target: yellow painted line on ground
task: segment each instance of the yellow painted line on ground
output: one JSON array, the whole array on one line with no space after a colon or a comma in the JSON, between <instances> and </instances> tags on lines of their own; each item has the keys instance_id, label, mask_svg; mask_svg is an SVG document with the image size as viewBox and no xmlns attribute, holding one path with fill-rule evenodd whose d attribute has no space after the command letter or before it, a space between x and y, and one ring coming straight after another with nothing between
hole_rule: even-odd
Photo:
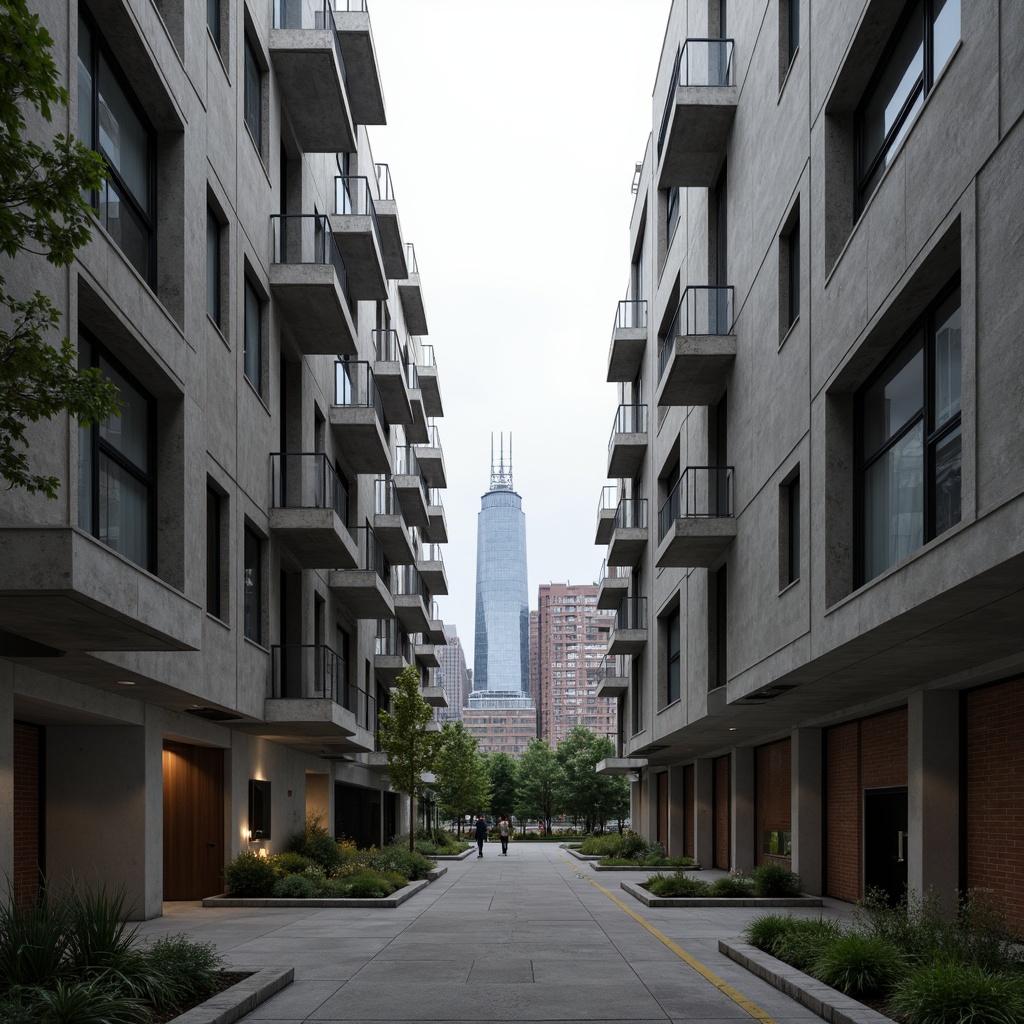
<instances>
[{"instance_id":1,"label":"yellow painted line on ground","mask_svg":"<svg viewBox=\"0 0 1024 1024\"><path fill-rule=\"evenodd\" d=\"M573 868L576 873L601 892L687 964L757 1021L763 1024L778 1024L770 1015L718 976L667 936L662 933L611 892L592 879L582 873L577 865L560 853L559 857Z\"/></svg>"}]
</instances>

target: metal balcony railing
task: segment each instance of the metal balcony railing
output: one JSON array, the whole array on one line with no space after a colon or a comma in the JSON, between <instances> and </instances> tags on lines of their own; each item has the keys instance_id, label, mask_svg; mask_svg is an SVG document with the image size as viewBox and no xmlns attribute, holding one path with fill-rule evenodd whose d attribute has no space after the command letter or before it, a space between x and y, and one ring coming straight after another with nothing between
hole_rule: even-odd
<instances>
[{"instance_id":1,"label":"metal balcony railing","mask_svg":"<svg viewBox=\"0 0 1024 1024\"><path fill-rule=\"evenodd\" d=\"M382 656L402 656L409 660L408 639L398 620L394 619L388 620L378 619L376 625L375 648L375 654Z\"/></svg>"},{"instance_id":2,"label":"metal balcony railing","mask_svg":"<svg viewBox=\"0 0 1024 1024\"><path fill-rule=\"evenodd\" d=\"M659 352L659 379L664 372L671 358L676 337L694 335L724 335L730 333L732 327L733 295L733 286L690 286L685 289L668 328L662 340Z\"/></svg>"},{"instance_id":3,"label":"metal balcony railing","mask_svg":"<svg viewBox=\"0 0 1024 1024\"><path fill-rule=\"evenodd\" d=\"M612 655L605 655L600 661L598 677L602 680L611 679L624 678L626 675L624 663L624 656Z\"/></svg>"},{"instance_id":4,"label":"metal balcony railing","mask_svg":"<svg viewBox=\"0 0 1024 1024\"><path fill-rule=\"evenodd\" d=\"M443 560L442 545L431 543L422 545L420 556L418 560L424 562L439 562L443 564Z\"/></svg>"},{"instance_id":5,"label":"metal balcony railing","mask_svg":"<svg viewBox=\"0 0 1024 1024\"><path fill-rule=\"evenodd\" d=\"M364 176L335 176L335 215L370 216L372 228L379 250L384 251L375 207L368 179Z\"/></svg>"},{"instance_id":6,"label":"metal balcony railing","mask_svg":"<svg viewBox=\"0 0 1024 1024\"><path fill-rule=\"evenodd\" d=\"M331 0L336 11L354 13L365 13L368 11L367 0Z\"/></svg>"},{"instance_id":7,"label":"metal balcony railing","mask_svg":"<svg viewBox=\"0 0 1024 1024\"><path fill-rule=\"evenodd\" d=\"M409 365L408 348L402 343L398 331L390 330L373 330L371 334L376 358L378 362L399 362L405 368Z\"/></svg>"},{"instance_id":8,"label":"metal balcony railing","mask_svg":"<svg viewBox=\"0 0 1024 1024\"><path fill-rule=\"evenodd\" d=\"M347 524L349 507L349 492L343 477L338 474L327 455L323 453L272 453L271 461L272 508L333 508L343 523Z\"/></svg>"},{"instance_id":9,"label":"metal balcony railing","mask_svg":"<svg viewBox=\"0 0 1024 1024\"><path fill-rule=\"evenodd\" d=\"M410 277L415 274L419 275L419 270L413 243L405 242L406 252L406 258L408 273Z\"/></svg>"},{"instance_id":10,"label":"metal balcony railing","mask_svg":"<svg viewBox=\"0 0 1024 1024\"><path fill-rule=\"evenodd\" d=\"M630 574L630 567L626 566L608 566L607 559L603 559L601 565L599 573L598 582L599 587L606 579L615 579L628 578Z\"/></svg>"},{"instance_id":11,"label":"metal balcony railing","mask_svg":"<svg viewBox=\"0 0 1024 1024\"><path fill-rule=\"evenodd\" d=\"M335 406L354 408L372 408L385 434L389 427L382 400L378 391L371 363L360 360L338 360L335 364Z\"/></svg>"},{"instance_id":12,"label":"metal balcony railing","mask_svg":"<svg viewBox=\"0 0 1024 1024\"><path fill-rule=\"evenodd\" d=\"M659 511L658 522L659 543L668 533L677 519L690 518L720 518L733 516L732 488L733 482L733 466L690 466L685 469Z\"/></svg>"},{"instance_id":13,"label":"metal balcony railing","mask_svg":"<svg viewBox=\"0 0 1024 1024\"><path fill-rule=\"evenodd\" d=\"M416 596L421 598L425 605L430 601L430 594L415 566L411 565L395 566L392 570L391 591L394 596Z\"/></svg>"},{"instance_id":14,"label":"metal balcony railing","mask_svg":"<svg viewBox=\"0 0 1024 1024\"><path fill-rule=\"evenodd\" d=\"M597 510L599 519L602 512L616 509L619 502L619 489L617 485L612 484L603 486L600 493L599 502Z\"/></svg>"},{"instance_id":15,"label":"metal balcony railing","mask_svg":"<svg viewBox=\"0 0 1024 1024\"><path fill-rule=\"evenodd\" d=\"M374 482L374 492L375 506L374 510L376 515L401 515L400 499L393 479L389 476L377 476Z\"/></svg>"},{"instance_id":16,"label":"metal balcony railing","mask_svg":"<svg viewBox=\"0 0 1024 1024\"><path fill-rule=\"evenodd\" d=\"M347 268L331 232L329 217L323 215L307 214L271 215L273 235L273 262L283 264L312 264L333 266L346 299L350 302Z\"/></svg>"},{"instance_id":17,"label":"metal balcony railing","mask_svg":"<svg viewBox=\"0 0 1024 1024\"><path fill-rule=\"evenodd\" d=\"M330 30L334 49L343 81L347 82L347 73L334 16L335 5L346 2L343 0L287 0L274 0L273 28L280 29Z\"/></svg>"},{"instance_id":18,"label":"metal balcony railing","mask_svg":"<svg viewBox=\"0 0 1024 1024\"><path fill-rule=\"evenodd\" d=\"M618 407L608 445L610 451L615 444L617 435L629 433L647 433L647 405L623 404Z\"/></svg>"},{"instance_id":19,"label":"metal balcony railing","mask_svg":"<svg viewBox=\"0 0 1024 1024\"><path fill-rule=\"evenodd\" d=\"M439 606L436 599L431 599L428 611L428 617L430 620L437 621L441 620L441 616Z\"/></svg>"},{"instance_id":20,"label":"metal balcony railing","mask_svg":"<svg viewBox=\"0 0 1024 1024\"><path fill-rule=\"evenodd\" d=\"M378 198L383 201L395 201L395 195L389 168L388 164L384 163L377 163L374 165L378 188Z\"/></svg>"},{"instance_id":21,"label":"metal balcony railing","mask_svg":"<svg viewBox=\"0 0 1024 1024\"><path fill-rule=\"evenodd\" d=\"M733 82L733 40L720 38L692 38L685 41L677 56L669 86L659 132L657 148L660 157L662 150L678 87L715 87L730 86Z\"/></svg>"},{"instance_id":22,"label":"metal balcony railing","mask_svg":"<svg viewBox=\"0 0 1024 1024\"><path fill-rule=\"evenodd\" d=\"M615 620L614 629L619 630L636 630L647 629L647 598L642 596L632 596L623 598L615 614Z\"/></svg>"},{"instance_id":23,"label":"metal balcony railing","mask_svg":"<svg viewBox=\"0 0 1024 1024\"><path fill-rule=\"evenodd\" d=\"M439 507L443 509L443 503L440 488L430 488L427 492L427 505L433 507Z\"/></svg>"},{"instance_id":24,"label":"metal balcony railing","mask_svg":"<svg viewBox=\"0 0 1024 1024\"><path fill-rule=\"evenodd\" d=\"M618 502L613 529L646 529L648 525L648 498L623 498Z\"/></svg>"},{"instance_id":25,"label":"metal balcony railing","mask_svg":"<svg viewBox=\"0 0 1024 1024\"><path fill-rule=\"evenodd\" d=\"M438 427L433 423L428 423L427 428L428 438L427 442L419 447L438 448L442 448Z\"/></svg>"},{"instance_id":26,"label":"metal balcony railing","mask_svg":"<svg viewBox=\"0 0 1024 1024\"><path fill-rule=\"evenodd\" d=\"M421 476L420 469L414 446L396 446L395 452L394 473L398 475Z\"/></svg>"},{"instance_id":27,"label":"metal balcony railing","mask_svg":"<svg viewBox=\"0 0 1024 1024\"><path fill-rule=\"evenodd\" d=\"M421 343L419 347L420 351L419 365L430 367L436 367L436 362L433 344Z\"/></svg>"},{"instance_id":28,"label":"metal balcony railing","mask_svg":"<svg viewBox=\"0 0 1024 1024\"><path fill-rule=\"evenodd\" d=\"M647 300L640 300L623 300L618 303L614 327L617 329L647 328L648 307Z\"/></svg>"},{"instance_id":29,"label":"metal balcony railing","mask_svg":"<svg viewBox=\"0 0 1024 1024\"><path fill-rule=\"evenodd\" d=\"M420 384L418 370L416 364L411 361L406 366L406 379L407 387L411 390L416 390L420 388Z\"/></svg>"},{"instance_id":30,"label":"metal balcony railing","mask_svg":"<svg viewBox=\"0 0 1024 1024\"><path fill-rule=\"evenodd\" d=\"M349 663L326 644L282 644L272 646L273 676L273 695L275 699L330 699L354 714L358 726L371 731L375 729L376 709L375 699L349 680Z\"/></svg>"},{"instance_id":31,"label":"metal balcony railing","mask_svg":"<svg viewBox=\"0 0 1024 1024\"><path fill-rule=\"evenodd\" d=\"M373 529L367 526L354 528L351 532L357 535L358 553L358 564L354 569L341 571L373 571L386 586L389 582L392 567Z\"/></svg>"}]
</instances>

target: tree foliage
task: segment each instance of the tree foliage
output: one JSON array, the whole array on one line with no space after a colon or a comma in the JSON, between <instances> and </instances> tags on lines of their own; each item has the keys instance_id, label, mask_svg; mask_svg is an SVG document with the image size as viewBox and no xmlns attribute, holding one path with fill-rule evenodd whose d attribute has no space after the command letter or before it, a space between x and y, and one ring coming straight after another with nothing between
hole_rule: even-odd
<instances>
[{"instance_id":1,"label":"tree foliage","mask_svg":"<svg viewBox=\"0 0 1024 1024\"><path fill-rule=\"evenodd\" d=\"M491 790L490 808L493 814L499 817L511 815L515 811L518 780L518 763L508 754L500 751L486 755L486 764L489 775Z\"/></svg>"},{"instance_id":2,"label":"tree foliage","mask_svg":"<svg viewBox=\"0 0 1024 1024\"><path fill-rule=\"evenodd\" d=\"M436 790L443 815L458 819L460 833L462 819L466 814L480 812L490 801L490 781L483 757L478 750L478 741L464 726L462 722L446 722L442 728L440 746L435 764Z\"/></svg>"},{"instance_id":3,"label":"tree foliage","mask_svg":"<svg viewBox=\"0 0 1024 1024\"><path fill-rule=\"evenodd\" d=\"M558 812L558 795L561 790L561 768L555 754L544 740L536 739L531 742L519 762L516 812L521 818L534 817L543 821L546 828L550 829L552 816Z\"/></svg>"},{"instance_id":4,"label":"tree foliage","mask_svg":"<svg viewBox=\"0 0 1024 1024\"><path fill-rule=\"evenodd\" d=\"M40 255L53 265L66 267L91 236L91 213L87 195L101 187L105 171L102 158L69 135L56 134L47 147L27 137L26 111L32 109L47 122L52 120L54 106L67 106L68 92L58 84L58 71L50 52L54 42L35 14L29 14L26 0L0 0L0 253L9 260L21 255ZM5 275L0 274L0 476L10 485L56 498L59 478L32 473L28 459L27 423L51 418L65 410L84 423L99 422L117 411L117 388L94 369L78 370L74 345L65 337L57 348L44 337L58 326L61 314L49 297L37 290L30 296L17 296L7 291Z\"/></svg>"},{"instance_id":5,"label":"tree foliage","mask_svg":"<svg viewBox=\"0 0 1024 1024\"><path fill-rule=\"evenodd\" d=\"M599 736L582 726L575 726L559 745L555 756L561 769L560 785L555 799L561 811L585 823L586 831L593 831L602 826L606 820L622 817L628 810L628 784L624 778L597 774L595 768L601 760L614 756L615 749L611 739Z\"/></svg>"},{"instance_id":6,"label":"tree foliage","mask_svg":"<svg viewBox=\"0 0 1024 1024\"><path fill-rule=\"evenodd\" d=\"M422 778L424 773L434 770L442 732L428 731L427 726L432 721L433 711L420 694L420 675L414 666L408 666L399 675L391 695L392 711L381 709L378 715L378 743L388 758L388 773L395 789L409 795L410 837L410 851L414 850L415 836L415 797L423 785Z\"/></svg>"}]
</instances>

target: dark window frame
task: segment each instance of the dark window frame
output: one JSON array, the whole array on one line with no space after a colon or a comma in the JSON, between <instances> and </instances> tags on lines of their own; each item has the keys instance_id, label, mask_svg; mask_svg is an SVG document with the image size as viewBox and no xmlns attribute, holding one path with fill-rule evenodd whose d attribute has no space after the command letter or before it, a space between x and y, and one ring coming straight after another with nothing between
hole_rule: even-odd
<instances>
[{"instance_id":1,"label":"dark window frame","mask_svg":"<svg viewBox=\"0 0 1024 1024\"><path fill-rule=\"evenodd\" d=\"M677 605L668 615L665 619L666 641L666 706L680 700L682 693L681 631L681 618L680 609Z\"/></svg>"},{"instance_id":2,"label":"dark window frame","mask_svg":"<svg viewBox=\"0 0 1024 1024\"><path fill-rule=\"evenodd\" d=\"M223 266L222 252L224 227L212 207L207 205L207 314L220 330L223 326L223 303L221 281ZM211 255L214 263L211 268ZM214 234L211 241L211 229Z\"/></svg>"},{"instance_id":3,"label":"dark window frame","mask_svg":"<svg viewBox=\"0 0 1024 1024\"><path fill-rule=\"evenodd\" d=\"M224 600L223 596L223 554L224 548L222 535L223 529L223 495L207 482L207 498L206 521L207 528L206 549L206 612L223 621Z\"/></svg>"},{"instance_id":4,"label":"dark window frame","mask_svg":"<svg viewBox=\"0 0 1024 1024\"><path fill-rule=\"evenodd\" d=\"M207 0L207 28L218 50L221 48L221 30L220 26L221 12L221 0Z\"/></svg>"},{"instance_id":5,"label":"dark window frame","mask_svg":"<svg viewBox=\"0 0 1024 1024\"><path fill-rule=\"evenodd\" d=\"M243 277L243 374L260 397L263 398L264 344L263 322L264 299L247 273ZM255 354L250 347L250 314L249 295L250 291L256 302L255 333ZM250 365L251 358L255 360L255 367ZM250 373L250 369L254 370L255 377Z\"/></svg>"},{"instance_id":6,"label":"dark window frame","mask_svg":"<svg viewBox=\"0 0 1024 1024\"><path fill-rule=\"evenodd\" d=\"M258 644L263 645L263 557L264 541L247 523L244 528L243 577L243 633L246 638ZM254 574L254 583L252 587L248 586L247 579L251 568ZM250 555L255 552L255 559L251 561ZM253 601L250 606L250 594Z\"/></svg>"},{"instance_id":7,"label":"dark window frame","mask_svg":"<svg viewBox=\"0 0 1024 1024\"><path fill-rule=\"evenodd\" d=\"M787 514L787 585L797 582L800 578L801 572L800 566L801 560L800 539L800 477L798 472L786 486Z\"/></svg>"},{"instance_id":8,"label":"dark window frame","mask_svg":"<svg viewBox=\"0 0 1024 1024\"><path fill-rule=\"evenodd\" d=\"M922 543L915 551L941 535L935 529L935 505L932 494L935 478L935 453L944 441L962 429L962 407L937 428L933 426L935 410L934 379L934 342L937 310L962 286L959 271L936 295L854 395L854 511L854 553L855 561L854 586L860 587L891 569L892 564L868 578L865 571L865 532L867 521L865 502L865 477L874 466L920 425L923 439L922 480ZM870 388L883 378L909 346L916 344L920 339L922 350L921 406L872 452L865 452L863 440L865 421L863 398ZM947 529L962 521L962 506L959 517Z\"/></svg>"},{"instance_id":9,"label":"dark window frame","mask_svg":"<svg viewBox=\"0 0 1024 1024\"><path fill-rule=\"evenodd\" d=\"M251 40L249 33L245 31L243 49L243 121L258 154L263 155L263 116L264 108L263 85L264 70L258 58L255 44ZM250 97L252 95L254 108L251 112L255 117L250 121Z\"/></svg>"},{"instance_id":10,"label":"dark window frame","mask_svg":"<svg viewBox=\"0 0 1024 1024\"><path fill-rule=\"evenodd\" d=\"M786 239L788 262L787 271L788 328L792 327L799 317L801 296L800 291L800 221L798 216Z\"/></svg>"}]
</instances>

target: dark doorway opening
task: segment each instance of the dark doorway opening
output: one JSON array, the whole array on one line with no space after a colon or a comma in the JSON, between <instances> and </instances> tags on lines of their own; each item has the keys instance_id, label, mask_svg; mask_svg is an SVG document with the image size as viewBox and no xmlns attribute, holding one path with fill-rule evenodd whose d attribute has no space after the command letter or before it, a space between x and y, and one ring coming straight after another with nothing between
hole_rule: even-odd
<instances>
[{"instance_id":1,"label":"dark doorway opening","mask_svg":"<svg viewBox=\"0 0 1024 1024\"><path fill-rule=\"evenodd\" d=\"M891 903L896 904L904 895L908 879L907 861L908 799L906 786L864 791L864 891L879 890L885 893Z\"/></svg>"}]
</instances>

